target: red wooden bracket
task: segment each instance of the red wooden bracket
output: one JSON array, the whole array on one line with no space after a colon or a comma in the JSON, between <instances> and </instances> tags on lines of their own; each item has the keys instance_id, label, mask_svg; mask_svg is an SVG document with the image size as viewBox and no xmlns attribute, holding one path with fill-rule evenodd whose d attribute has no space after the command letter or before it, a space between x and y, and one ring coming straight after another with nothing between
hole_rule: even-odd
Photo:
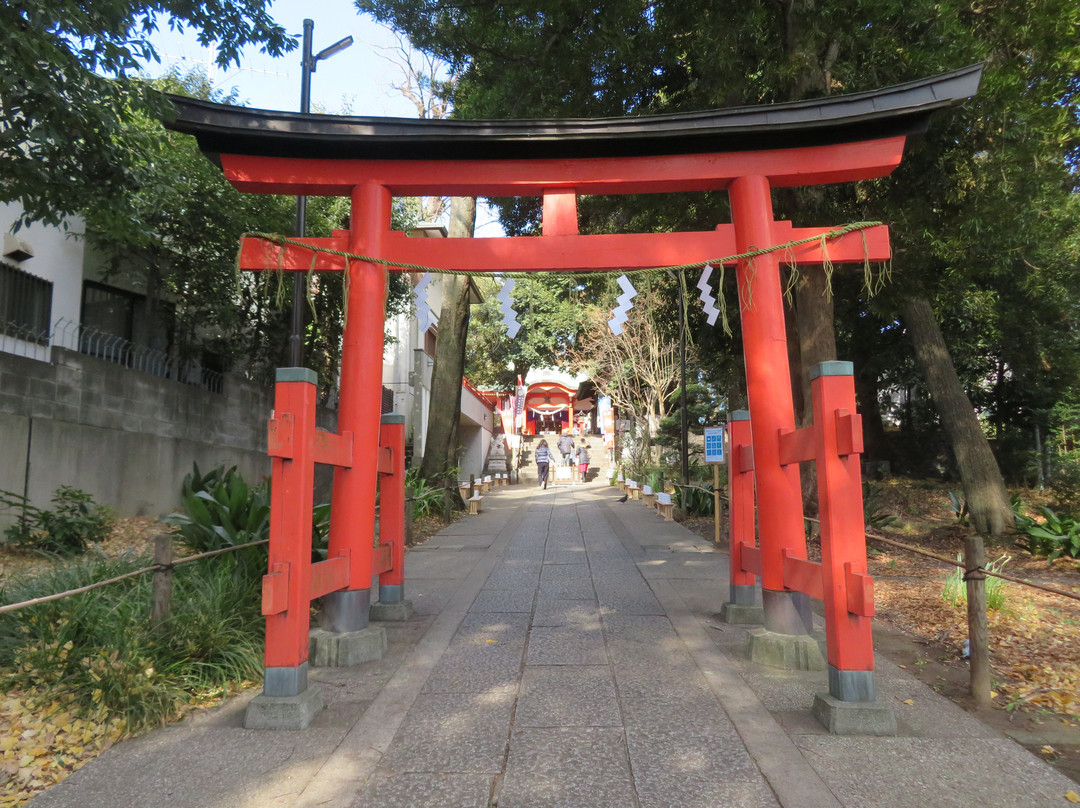
<instances>
[{"instance_id":1,"label":"red wooden bracket","mask_svg":"<svg viewBox=\"0 0 1080 808\"><path fill-rule=\"evenodd\" d=\"M808 461L815 458L815 435L812 427L806 427L797 430L779 433L779 455L781 465Z\"/></svg>"},{"instance_id":2,"label":"red wooden bracket","mask_svg":"<svg viewBox=\"0 0 1080 808\"><path fill-rule=\"evenodd\" d=\"M784 549L782 558L783 562L783 581L785 588L802 593L818 600L824 600L824 590L821 564L802 558L788 555L788 550Z\"/></svg>"},{"instance_id":3,"label":"red wooden bracket","mask_svg":"<svg viewBox=\"0 0 1080 808\"><path fill-rule=\"evenodd\" d=\"M377 471L381 474L393 474L393 455L392 448L388 446L383 446L379 448L378 455Z\"/></svg>"},{"instance_id":4,"label":"red wooden bracket","mask_svg":"<svg viewBox=\"0 0 1080 808\"><path fill-rule=\"evenodd\" d=\"M393 569L392 556L392 548L390 544L374 547L372 574L381 574L389 571Z\"/></svg>"},{"instance_id":5,"label":"red wooden bracket","mask_svg":"<svg viewBox=\"0 0 1080 808\"><path fill-rule=\"evenodd\" d=\"M847 608L853 614L865 617L873 617L875 612L872 576L862 573L852 572L852 562L845 562L844 569L848 603Z\"/></svg>"},{"instance_id":6,"label":"red wooden bracket","mask_svg":"<svg viewBox=\"0 0 1080 808\"><path fill-rule=\"evenodd\" d=\"M736 458L737 472L742 473L753 471L755 467L754 462L753 447L749 445L741 445L737 447Z\"/></svg>"},{"instance_id":7,"label":"red wooden bracket","mask_svg":"<svg viewBox=\"0 0 1080 808\"><path fill-rule=\"evenodd\" d=\"M268 456L289 459L294 458L294 440L295 422L292 414L284 413L275 418L271 418L268 422Z\"/></svg>"},{"instance_id":8,"label":"red wooden bracket","mask_svg":"<svg viewBox=\"0 0 1080 808\"><path fill-rule=\"evenodd\" d=\"M863 435L861 414L851 413L844 409L837 409L836 414L836 429L837 451L840 456L863 453Z\"/></svg>"},{"instance_id":9,"label":"red wooden bracket","mask_svg":"<svg viewBox=\"0 0 1080 808\"><path fill-rule=\"evenodd\" d=\"M741 544L740 555L742 562L742 570L754 574L761 577L762 569L762 562L761 551L759 547L744 542Z\"/></svg>"},{"instance_id":10,"label":"red wooden bracket","mask_svg":"<svg viewBox=\"0 0 1080 808\"><path fill-rule=\"evenodd\" d=\"M337 556L311 565L310 600L332 592L347 588L349 584L349 556Z\"/></svg>"},{"instance_id":11,"label":"red wooden bracket","mask_svg":"<svg viewBox=\"0 0 1080 808\"><path fill-rule=\"evenodd\" d=\"M313 452L314 462L348 468L352 467L353 447L353 432L346 431L339 434L332 433L316 428L313 439Z\"/></svg>"},{"instance_id":12,"label":"red wooden bracket","mask_svg":"<svg viewBox=\"0 0 1080 808\"><path fill-rule=\"evenodd\" d=\"M270 565L270 573L263 577L261 615L268 616L278 614L287 611L288 605L289 583L289 564L277 562Z\"/></svg>"}]
</instances>

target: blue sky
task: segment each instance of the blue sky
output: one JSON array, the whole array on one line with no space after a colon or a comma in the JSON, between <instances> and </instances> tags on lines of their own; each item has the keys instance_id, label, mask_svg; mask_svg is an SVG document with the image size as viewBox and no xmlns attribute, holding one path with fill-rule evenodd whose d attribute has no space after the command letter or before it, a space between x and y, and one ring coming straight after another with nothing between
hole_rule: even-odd
<instances>
[{"instance_id":1,"label":"blue sky","mask_svg":"<svg viewBox=\"0 0 1080 808\"><path fill-rule=\"evenodd\" d=\"M298 39L302 36L304 17L314 19L313 51L317 52L346 36L353 35L354 43L350 48L318 63L311 85L312 109L330 113L346 112L357 115L416 117L415 108L389 86L399 76L398 69L386 57L397 44L395 34L366 17L360 17L350 0L278 0L270 6L273 17ZM187 33L182 36L168 30L167 25L152 38L162 63L147 65L147 72L154 78L174 66L203 68L220 90L238 88L241 104L259 108L292 111L299 110L301 73L299 49L275 60L250 47L243 53L241 65L222 72L213 64L215 52L199 45L194 35Z\"/></svg>"},{"instance_id":2,"label":"blue sky","mask_svg":"<svg viewBox=\"0 0 1080 808\"><path fill-rule=\"evenodd\" d=\"M352 35L355 41L351 47L319 62L311 81L311 110L325 113L416 118L416 108L389 85L401 78L400 70L391 59L400 42L392 31L358 14L351 0L276 0L270 7L274 19L299 40L303 36L303 18L314 19L313 52L317 53L345 36ZM227 92L236 87L239 92L239 103L256 108L289 111L299 111L301 74L300 48L275 60L250 47L242 54L240 66L221 71L214 64L215 52L199 44L194 34L187 32L182 36L170 31L165 24L152 40L161 60L160 64L148 64L145 71L154 78L177 65L186 72L188 68L202 67L217 88ZM504 235L493 210L481 203L478 207L476 237L490 237Z\"/></svg>"}]
</instances>

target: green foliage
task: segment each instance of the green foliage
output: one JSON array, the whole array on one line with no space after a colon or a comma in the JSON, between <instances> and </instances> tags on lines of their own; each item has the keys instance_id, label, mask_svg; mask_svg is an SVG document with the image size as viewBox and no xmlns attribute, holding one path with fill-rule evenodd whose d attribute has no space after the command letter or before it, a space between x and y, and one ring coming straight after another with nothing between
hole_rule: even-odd
<instances>
[{"instance_id":1,"label":"green foliage","mask_svg":"<svg viewBox=\"0 0 1080 808\"><path fill-rule=\"evenodd\" d=\"M897 525L901 522L898 517L888 511L883 501L882 488L864 480L863 485L863 498L864 524L870 528L881 529Z\"/></svg>"},{"instance_id":2,"label":"green foliage","mask_svg":"<svg viewBox=\"0 0 1080 808\"><path fill-rule=\"evenodd\" d=\"M19 513L18 521L4 529L5 540L15 544L60 555L72 555L85 552L90 544L102 542L108 537L114 519L111 511L95 504L90 494L69 486L60 486L51 499L52 509L35 508L24 496L12 492L0 491L0 508Z\"/></svg>"},{"instance_id":3,"label":"green foliage","mask_svg":"<svg viewBox=\"0 0 1080 808\"><path fill-rule=\"evenodd\" d=\"M1018 541L1019 545L1035 556L1046 556L1050 562L1062 556L1080 559L1080 521L1072 518L1058 515L1048 507L1042 506L1038 510L1044 517L1044 521L1040 522L1022 515L1017 515L1017 529L1024 536Z\"/></svg>"},{"instance_id":4,"label":"green foliage","mask_svg":"<svg viewBox=\"0 0 1080 808\"><path fill-rule=\"evenodd\" d=\"M1050 467L1050 476L1048 488L1059 511L1074 514L1080 510L1080 451L1056 451L1052 456Z\"/></svg>"},{"instance_id":5,"label":"green foliage","mask_svg":"<svg viewBox=\"0 0 1080 808\"><path fill-rule=\"evenodd\" d=\"M987 67L978 95L957 109L936 114L925 137L911 143L898 170L886 178L810 189L781 189L774 195L777 217L806 225L877 219L889 222L894 255L892 285L872 300L860 291L861 279L837 272L833 279L849 291L834 295L839 356L855 361L863 413L880 403L902 428L881 439L882 457L900 467L946 474L953 463L899 314L904 298L915 295L931 300L951 353L953 366L1009 470L1024 470L1031 445L1031 412L1050 409L1080 377L1080 330L1071 327L1080 295L1077 176L1078 100L1080 4L1067 0L1040 3L975 5L957 0L851 4L645 4L624 0L589 5L571 0L501 4L427 0L359 0L357 8L404 32L414 44L466 70L453 95L456 115L462 118L636 115L788 101L870 90L980 61ZM578 216L584 232L705 230L730 219L726 194L721 193L581 199ZM536 199L503 204L503 221L510 233L532 233L540 216ZM733 378L731 344L720 341L723 350L702 352L705 376L718 381ZM827 329L827 322L805 323L797 306L790 311L801 334Z\"/></svg>"},{"instance_id":6,"label":"green foliage","mask_svg":"<svg viewBox=\"0 0 1080 808\"><path fill-rule=\"evenodd\" d=\"M712 483L703 481L687 486L677 485L673 500L679 509L688 516L713 516L715 503Z\"/></svg>"},{"instance_id":7,"label":"green foliage","mask_svg":"<svg viewBox=\"0 0 1080 808\"><path fill-rule=\"evenodd\" d=\"M174 718L186 702L219 693L245 680L258 679L262 663L259 576L226 555L179 567L175 570L171 618L156 629L150 628L151 578L146 574L90 592L0 615L0 665L11 687L44 687L43 701L70 704L83 715L122 720L130 732L156 726ZM11 581L4 589L6 600L17 602L82 586L148 565L149 558L89 556L56 567L43 574Z\"/></svg>"},{"instance_id":8,"label":"green foliage","mask_svg":"<svg viewBox=\"0 0 1080 808\"><path fill-rule=\"evenodd\" d=\"M591 290L599 281L588 283L576 278L558 277L538 273L528 277L516 278L512 297L520 328L513 341L507 339L497 296L499 285L494 279L479 281L486 301L472 313L466 347L465 376L474 384L505 389L514 386L517 375L526 375L530 369L538 367L567 367L569 352L578 340L584 317L583 304L590 299ZM514 365L513 371L508 368L512 361Z\"/></svg>"},{"instance_id":9,"label":"green foliage","mask_svg":"<svg viewBox=\"0 0 1080 808\"><path fill-rule=\"evenodd\" d=\"M186 544L195 551L202 552L269 539L270 495L269 480L250 488L234 467L214 470L203 477L196 466L193 472L184 479L182 501L183 513L172 513L162 518L166 524L177 527Z\"/></svg>"},{"instance_id":10,"label":"green foliage","mask_svg":"<svg viewBox=\"0 0 1080 808\"><path fill-rule=\"evenodd\" d=\"M240 51L250 44L276 57L296 47L296 43L269 15L265 4L256 0L159 0L155 2L120 3L113 0L26 0L0 5L0 75L5 76L0 162L5 166L0 202L22 201L28 219L58 224L64 216L92 209L138 186L136 167L151 144L143 137L132 137L124 126L134 113L164 114L164 101L135 78L142 60L158 60L148 37L165 21L172 28L196 30L202 44L216 48L218 66L239 65Z\"/></svg>"},{"instance_id":11,"label":"green foliage","mask_svg":"<svg viewBox=\"0 0 1080 808\"><path fill-rule=\"evenodd\" d=\"M947 578L943 587L942 596L947 603L957 607L964 605L967 601L967 588L963 576L963 567L956 567ZM989 576L985 577L985 591L988 610L998 610L1003 609L1006 601L1006 594L1007 582L1002 579ZM1005 555L986 565L986 571L991 572L1000 572L1011 559L1010 555ZM958 554L957 561L963 563L963 554Z\"/></svg>"},{"instance_id":12,"label":"green foliage","mask_svg":"<svg viewBox=\"0 0 1080 808\"><path fill-rule=\"evenodd\" d=\"M413 518L441 514L443 501L443 488L431 484L420 475L418 468L409 468L406 473L405 485L407 498L413 501Z\"/></svg>"},{"instance_id":13,"label":"green foliage","mask_svg":"<svg viewBox=\"0 0 1080 808\"><path fill-rule=\"evenodd\" d=\"M962 495L952 491L948 492L949 500L948 509L953 512L957 522L957 524L965 526L969 524L969 511L966 500Z\"/></svg>"}]
</instances>

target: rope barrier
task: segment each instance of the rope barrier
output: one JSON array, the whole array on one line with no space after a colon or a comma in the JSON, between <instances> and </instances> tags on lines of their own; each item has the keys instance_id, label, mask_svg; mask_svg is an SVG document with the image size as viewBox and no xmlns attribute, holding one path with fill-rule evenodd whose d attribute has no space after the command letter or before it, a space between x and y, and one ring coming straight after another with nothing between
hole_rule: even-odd
<instances>
[{"instance_id":1,"label":"rope barrier","mask_svg":"<svg viewBox=\"0 0 1080 808\"><path fill-rule=\"evenodd\" d=\"M971 571L1026 586L1074 600L1080 601L1080 594L1061 589L985 568L981 567ZM910 545L883 537L864 532L864 536L868 540L891 546L953 566L967 570L964 562ZM672 484L678 487L695 488L711 494L714 492L699 486ZM821 524L819 519L804 516L804 521ZM721 498L727 503L728 497L721 493Z\"/></svg>"},{"instance_id":2,"label":"rope barrier","mask_svg":"<svg viewBox=\"0 0 1080 808\"><path fill-rule=\"evenodd\" d=\"M269 543L269 538L239 545L222 548L176 559L169 564L156 564L126 573L116 577L94 583L81 587L21 602L0 606L0 614L16 611L29 606L38 605L87 592L118 582L150 572L165 571L170 570L179 565L196 561ZM407 497L405 501L415 501L416 497ZM376 512L380 507L376 505Z\"/></svg>"},{"instance_id":3,"label":"rope barrier","mask_svg":"<svg viewBox=\"0 0 1080 808\"><path fill-rule=\"evenodd\" d=\"M753 259L758 256L781 251L789 251L806 244L836 239L849 234L882 225L879 220L851 223L821 234L769 247L749 250L741 253L691 263L634 270L601 270L549 273L572 277L592 277L604 272L614 272L630 275L664 272L680 272L702 268L706 265L722 265L728 262ZM240 252L242 253L244 240L250 238L266 241L281 247L291 246L312 251L364 262L419 272L438 274L453 274L474 277L489 276L494 273L465 270L453 270L378 258L317 245L282 235L258 232L246 232L240 236ZM496 274L507 277L532 275L536 272L517 270L503 270Z\"/></svg>"},{"instance_id":4,"label":"rope barrier","mask_svg":"<svg viewBox=\"0 0 1080 808\"><path fill-rule=\"evenodd\" d=\"M262 540L206 552L174 560L169 564L156 564L126 573L115 577L63 592L40 597L26 601L0 606L0 614L11 612L30 606L42 604L93 590L150 572L165 571L173 568L178 565L218 555L268 543L268 539Z\"/></svg>"}]
</instances>

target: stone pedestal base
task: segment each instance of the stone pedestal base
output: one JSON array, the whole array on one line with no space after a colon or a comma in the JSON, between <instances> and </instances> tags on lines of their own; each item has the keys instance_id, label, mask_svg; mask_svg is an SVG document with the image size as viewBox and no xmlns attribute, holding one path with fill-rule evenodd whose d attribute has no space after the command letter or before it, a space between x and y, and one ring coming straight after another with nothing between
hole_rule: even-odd
<instances>
[{"instance_id":1,"label":"stone pedestal base","mask_svg":"<svg viewBox=\"0 0 1080 808\"><path fill-rule=\"evenodd\" d=\"M371 626L359 631L337 633L321 629L312 629L309 635L309 660L311 665L317 667L349 667L367 662L380 660L387 647L386 630L379 626Z\"/></svg>"},{"instance_id":2,"label":"stone pedestal base","mask_svg":"<svg viewBox=\"0 0 1080 808\"><path fill-rule=\"evenodd\" d=\"M297 696L268 696L261 694L255 697L247 706L244 722L245 729L296 730L302 730L307 728L317 713L326 707L321 694L316 688L309 687Z\"/></svg>"},{"instance_id":3,"label":"stone pedestal base","mask_svg":"<svg viewBox=\"0 0 1080 808\"><path fill-rule=\"evenodd\" d=\"M411 618L414 612L413 602L410 600L402 600L402 601L391 603L386 603L380 602L372 605L370 609L370 619L376 621L405 621Z\"/></svg>"},{"instance_id":4,"label":"stone pedestal base","mask_svg":"<svg viewBox=\"0 0 1080 808\"><path fill-rule=\"evenodd\" d=\"M726 602L722 606L719 614L721 620L730 624L753 625L761 625L764 621L763 607L759 604L742 604Z\"/></svg>"},{"instance_id":5,"label":"stone pedestal base","mask_svg":"<svg viewBox=\"0 0 1080 808\"><path fill-rule=\"evenodd\" d=\"M820 694L815 696L812 713L831 734L849 736L894 736L898 733L895 715L889 706L876 702L851 702L841 701L827 694Z\"/></svg>"},{"instance_id":6,"label":"stone pedestal base","mask_svg":"<svg viewBox=\"0 0 1080 808\"><path fill-rule=\"evenodd\" d=\"M747 656L753 663L790 670L802 670L813 671L826 669L826 661L821 651L817 637L809 635L776 634L761 627L749 630L747 642Z\"/></svg>"}]
</instances>

